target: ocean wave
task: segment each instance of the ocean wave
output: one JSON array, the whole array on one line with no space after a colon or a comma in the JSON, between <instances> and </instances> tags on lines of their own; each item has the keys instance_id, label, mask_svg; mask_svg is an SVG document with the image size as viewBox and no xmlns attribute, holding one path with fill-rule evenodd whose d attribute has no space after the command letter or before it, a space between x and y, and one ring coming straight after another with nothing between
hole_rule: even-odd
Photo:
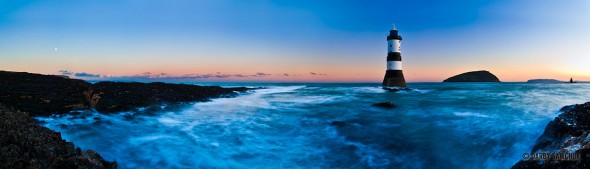
<instances>
[{"instance_id":1,"label":"ocean wave","mask_svg":"<svg viewBox=\"0 0 590 169\"><path fill-rule=\"evenodd\" d=\"M478 113L468 112L454 112L453 114L457 116L466 117L466 116L475 117L489 118L490 116Z\"/></svg>"},{"instance_id":2,"label":"ocean wave","mask_svg":"<svg viewBox=\"0 0 590 169\"><path fill-rule=\"evenodd\" d=\"M437 84L410 84L413 90L395 93L386 92L377 85L318 84L302 85L267 85L265 89L260 89L232 98L213 99L208 102L200 102L187 107L148 114L138 111L104 114L91 111L37 118L44 125L61 133L66 140L73 141L82 148L95 150L108 160L117 160L121 168L437 168L508 168L518 160L523 152L528 152L548 121L556 115L562 106L571 102L579 103L590 96L588 88L581 89L550 86L511 84L480 84L476 85L460 84ZM391 109L374 108L369 105L381 101L393 101L398 106Z\"/></svg>"}]
</instances>

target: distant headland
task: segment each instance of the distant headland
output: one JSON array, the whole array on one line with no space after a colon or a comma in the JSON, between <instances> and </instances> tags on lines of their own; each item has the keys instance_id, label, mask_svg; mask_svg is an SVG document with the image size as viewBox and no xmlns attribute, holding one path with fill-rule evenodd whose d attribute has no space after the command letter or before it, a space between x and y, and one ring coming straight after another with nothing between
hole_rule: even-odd
<instances>
[{"instance_id":1,"label":"distant headland","mask_svg":"<svg viewBox=\"0 0 590 169\"><path fill-rule=\"evenodd\" d=\"M561 81L554 79L531 79L526 81L528 82L526 83L563 83L563 81Z\"/></svg>"},{"instance_id":2,"label":"distant headland","mask_svg":"<svg viewBox=\"0 0 590 169\"><path fill-rule=\"evenodd\" d=\"M500 82L500 80L493 74L488 71L484 70L479 70L481 71L473 71L464 73L457 75L456 75L445 80L442 82Z\"/></svg>"}]
</instances>

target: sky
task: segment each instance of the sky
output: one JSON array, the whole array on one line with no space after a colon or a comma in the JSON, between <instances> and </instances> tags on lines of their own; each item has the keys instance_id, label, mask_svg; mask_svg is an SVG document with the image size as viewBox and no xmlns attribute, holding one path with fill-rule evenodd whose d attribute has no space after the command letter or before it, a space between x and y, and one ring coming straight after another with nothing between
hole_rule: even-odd
<instances>
[{"instance_id":1,"label":"sky","mask_svg":"<svg viewBox=\"0 0 590 169\"><path fill-rule=\"evenodd\" d=\"M463 72L488 69L503 81L522 81L539 78L590 80L590 0L415 0L411 1L299 0L173 0L167 1L145 0L87 0L69 1L47 0L24 0L18 1L2 0L0 4L0 70L63 75L85 79L151 79L158 81L185 79L189 81L332 82L381 82L385 73L387 50L386 36L393 23L402 35L402 58L405 78L410 82L437 82Z\"/></svg>"}]
</instances>

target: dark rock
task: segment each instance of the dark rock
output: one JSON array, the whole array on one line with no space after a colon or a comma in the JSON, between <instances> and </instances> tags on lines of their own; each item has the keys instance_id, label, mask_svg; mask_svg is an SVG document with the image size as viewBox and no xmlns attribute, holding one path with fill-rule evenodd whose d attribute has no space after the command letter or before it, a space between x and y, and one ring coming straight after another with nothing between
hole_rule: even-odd
<instances>
[{"instance_id":1,"label":"dark rock","mask_svg":"<svg viewBox=\"0 0 590 169\"><path fill-rule=\"evenodd\" d=\"M494 75L488 71L482 70L480 71L475 71L463 73L449 78L443 81L444 82L500 82L500 80Z\"/></svg>"},{"instance_id":2,"label":"dark rock","mask_svg":"<svg viewBox=\"0 0 590 169\"><path fill-rule=\"evenodd\" d=\"M222 88L218 86L202 86L183 84L170 84L158 82L153 83L119 82L99 82L95 84L91 84L82 80L64 78L60 76L35 74L23 72L14 72L0 71L0 103L14 107L19 110L27 112L34 116L48 116L52 114L67 113L74 110L86 110L92 108L100 112L105 112L128 111L136 108L150 106L165 103L176 103L185 102L206 101L212 98L236 96L238 92L244 92L251 89L245 87L229 88Z\"/></svg>"},{"instance_id":3,"label":"dark rock","mask_svg":"<svg viewBox=\"0 0 590 169\"><path fill-rule=\"evenodd\" d=\"M406 88L398 88L388 87L384 87L383 89L388 91L391 92L407 91L411 90L412 89Z\"/></svg>"},{"instance_id":4,"label":"dark rock","mask_svg":"<svg viewBox=\"0 0 590 169\"><path fill-rule=\"evenodd\" d=\"M357 127L367 125L366 122L358 120L351 120L349 121L334 121L329 124L332 126L336 126L334 127L342 128Z\"/></svg>"},{"instance_id":5,"label":"dark rock","mask_svg":"<svg viewBox=\"0 0 590 169\"><path fill-rule=\"evenodd\" d=\"M342 127L350 124L347 123L349 122L341 121L332 121L330 125L338 127Z\"/></svg>"},{"instance_id":6,"label":"dark rock","mask_svg":"<svg viewBox=\"0 0 590 169\"><path fill-rule=\"evenodd\" d=\"M234 91L243 92L249 89L245 88L222 88L218 86L202 86L182 84L169 84L157 82L155 83L141 83L133 82L129 83L121 82L98 82L92 86L92 88L84 92L84 94L88 100L89 106L101 112L112 112L133 110L135 108L149 106L161 103L192 102L195 101L207 101L211 98L236 96L238 94Z\"/></svg>"},{"instance_id":7,"label":"dark rock","mask_svg":"<svg viewBox=\"0 0 590 169\"><path fill-rule=\"evenodd\" d=\"M401 90L397 88L396 88L383 88L386 90L390 92L397 92Z\"/></svg>"},{"instance_id":8,"label":"dark rock","mask_svg":"<svg viewBox=\"0 0 590 169\"><path fill-rule=\"evenodd\" d=\"M380 103L376 103L371 106L379 107L390 108L396 107L395 106L393 102L382 102Z\"/></svg>"},{"instance_id":9,"label":"dark rock","mask_svg":"<svg viewBox=\"0 0 590 169\"><path fill-rule=\"evenodd\" d=\"M562 83L564 82L554 79L531 79L526 82L528 83Z\"/></svg>"},{"instance_id":10,"label":"dark rock","mask_svg":"<svg viewBox=\"0 0 590 169\"><path fill-rule=\"evenodd\" d=\"M109 168L117 168L117 163L105 161L99 154L91 150L83 150L76 148L74 144L66 141L62 139L60 134L49 129L41 126L29 116L23 112L12 110L0 105L0 134L0 163L0 168L86 168L90 169Z\"/></svg>"},{"instance_id":11,"label":"dark rock","mask_svg":"<svg viewBox=\"0 0 590 169\"><path fill-rule=\"evenodd\" d=\"M74 110L81 110L89 108L81 92L91 87L91 84L82 80L74 79L68 79L58 76L34 74L22 72L12 72L0 71L0 103L17 108L19 110L27 112L33 115L42 115L47 116L54 113L67 112Z\"/></svg>"},{"instance_id":12,"label":"dark rock","mask_svg":"<svg viewBox=\"0 0 590 169\"><path fill-rule=\"evenodd\" d=\"M531 152L532 153L541 153L545 152L562 153L575 153L579 154L580 160L557 160L551 159L542 161L540 160L521 160L512 167L513 169L528 168L590 168L590 138L590 111L590 102L586 102L588 103L571 106L566 106L560 110L565 110L547 125L544 132L537 140Z\"/></svg>"}]
</instances>

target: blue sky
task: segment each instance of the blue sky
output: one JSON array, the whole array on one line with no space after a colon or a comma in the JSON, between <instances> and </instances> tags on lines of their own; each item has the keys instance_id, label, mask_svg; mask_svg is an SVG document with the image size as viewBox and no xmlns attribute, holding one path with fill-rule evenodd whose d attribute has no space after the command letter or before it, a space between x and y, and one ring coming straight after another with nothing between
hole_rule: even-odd
<instances>
[{"instance_id":1,"label":"blue sky","mask_svg":"<svg viewBox=\"0 0 590 169\"><path fill-rule=\"evenodd\" d=\"M582 0L559 1L555 0L437 1L270 1L259 0L247 1L213 0L187 1L182 0L170 1L137 0L123 1L108 0L102 1L4 1L0 2L0 70L25 71L49 74L60 74L59 70L96 75L102 77L141 76L147 73L178 77L193 75L194 80L213 81L352 81L379 82L385 72L386 36L391 24L395 23L404 39L402 43L402 54L406 78L410 81L440 81L447 77L467 71L484 69L492 71L504 81L522 81L533 78L570 78L590 80L590 63L588 47L590 36L590 2ZM198 76L197 75L233 75L231 76ZM269 74L268 76L254 76L258 73Z\"/></svg>"}]
</instances>

